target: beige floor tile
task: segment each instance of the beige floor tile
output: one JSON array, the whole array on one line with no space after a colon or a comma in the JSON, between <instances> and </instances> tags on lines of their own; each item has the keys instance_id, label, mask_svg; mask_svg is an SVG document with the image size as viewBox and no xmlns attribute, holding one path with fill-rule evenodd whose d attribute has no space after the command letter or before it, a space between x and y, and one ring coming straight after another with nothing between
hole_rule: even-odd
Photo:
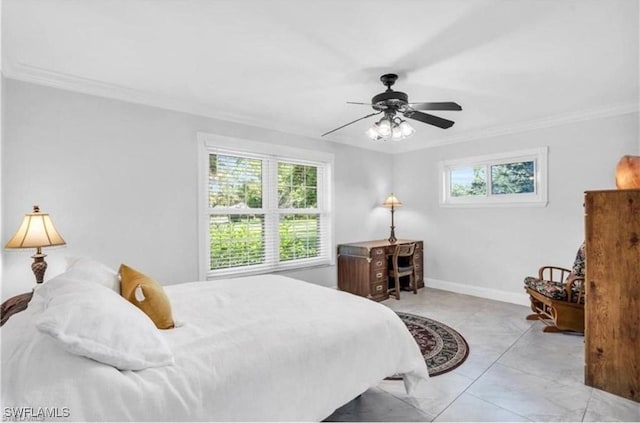
<instances>
[{"instance_id":1,"label":"beige floor tile","mask_svg":"<svg viewBox=\"0 0 640 423\"><path fill-rule=\"evenodd\" d=\"M419 396L415 401L417 407L424 412L431 415L438 415L451 404L455 401L457 397L461 394L473 383L473 379L467 377L453 372L449 372L430 379L430 383L425 385Z\"/></svg>"},{"instance_id":2,"label":"beige floor tile","mask_svg":"<svg viewBox=\"0 0 640 423\"><path fill-rule=\"evenodd\" d=\"M588 422L609 422L613 421L626 422L640 422L640 402L635 402L628 399L605 392L597 389L593 389L592 395L587 408L583 421Z\"/></svg>"},{"instance_id":3,"label":"beige floor tile","mask_svg":"<svg viewBox=\"0 0 640 423\"><path fill-rule=\"evenodd\" d=\"M538 323L534 328L523 335L521 339L499 359L497 363L540 376L555 380L562 383L584 383L584 337L560 333L542 333L542 324Z\"/></svg>"},{"instance_id":4,"label":"beige floor tile","mask_svg":"<svg viewBox=\"0 0 640 423\"><path fill-rule=\"evenodd\" d=\"M504 352L504 348L499 346L495 346L469 342L469 354L466 360L458 367L451 372L453 372L475 380L488 370L500 357Z\"/></svg>"},{"instance_id":5,"label":"beige floor tile","mask_svg":"<svg viewBox=\"0 0 640 423\"><path fill-rule=\"evenodd\" d=\"M535 421L581 421L587 406L591 393L592 388L578 383L564 384L554 380L545 378L502 365L496 363L472 385L468 391L472 395L505 409Z\"/></svg>"},{"instance_id":6,"label":"beige floor tile","mask_svg":"<svg viewBox=\"0 0 640 423\"><path fill-rule=\"evenodd\" d=\"M337 410L324 421L339 422L359 421L370 422L406 422L433 421L433 416L429 415L405 402L392 396L377 388L371 388L357 398Z\"/></svg>"},{"instance_id":7,"label":"beige floor tile","mask_svg":"<svg viewBox=\"0 0 640 423\"><path fill-rule=\"evenodd\" d=\"M527 422L531 420L526 418L492 404L472 395L468 393L464 393L459 397L434 420L436 422Z\"/></svg>"}]
</instances>

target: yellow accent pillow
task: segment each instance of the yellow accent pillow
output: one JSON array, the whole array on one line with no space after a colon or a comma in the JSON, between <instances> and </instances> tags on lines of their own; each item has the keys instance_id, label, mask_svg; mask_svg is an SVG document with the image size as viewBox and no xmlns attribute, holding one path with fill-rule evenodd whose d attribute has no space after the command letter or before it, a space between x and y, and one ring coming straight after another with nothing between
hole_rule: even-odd
<instances>
[{"instance_id":1,"label":"yellow accent pillow","mask_svg":"<svg viewBox=\"0 0 640 423\"><path fill-rule=\"evenodd\" d=\"M162 329L169 329L174 327L174 323L170 303L161 285L148 276L122 263L119 269L121 289L121 295L126 299L139 308L153 321L157 328Z\"/></svg>"}]
</instances>

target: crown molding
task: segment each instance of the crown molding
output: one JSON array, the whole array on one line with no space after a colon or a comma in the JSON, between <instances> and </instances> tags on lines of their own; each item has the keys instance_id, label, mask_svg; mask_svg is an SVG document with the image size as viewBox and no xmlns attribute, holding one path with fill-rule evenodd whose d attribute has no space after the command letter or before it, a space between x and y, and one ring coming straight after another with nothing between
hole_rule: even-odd
<instances>
[{"instance_id":1,"label":"crown molding","mask_svg":"<svg viewBox=\"0 0 640 423\"><path fill-rule=\"evenodd\" d=\"M117 84L110 83L98 80L24 64L6 62L2 69L2 74L7 78L37 84L68 91L91 95L175 111L272 130L291 133L317 139L317 134L311 134L303 128L292 125L274 127L273 122L256 119L221 111L210 104L203 102L140 90Z\"/></svg>"},{"instance_id":2,"label":"crown molding","mask_svg":"<svg viewBox=\"0 0 640 423\"><path fill-rule=\"evenodd\" d=\"M505 125L496 126L483 129L475 130L448 137L441 138L431 141L419 148L410 148L402 149L402 146L393 153L402 153L427 148L502 136L567 125L568 124L634 113L637 113L640 109L639 103L632 103L605 106L603 107L552 116L534 120Z\"/></svg>"},{"instance_id":3,"label":"crown molding","mask_svg":"<svg viewBox=\"0 0 640 423\"><path fill-rule=\"evenodd\" d=\"M206 103L173 97L135 89L129 87L19 63L11 63L7 61L3 65L1 71L5 77L64 90L108 98L212 118L275 131L286 132L315 139L320 139L317 135L301 127L292 125L273 127L273 122L251 118L221 111ZM392 145L376 143L364 144L348 139L337 141L345 144L366 149L394 154L420 150L445 145L495 137L566 125L572 123L639 112L638 102L607 106L547 117L539 119L469 131L456 135L438 138L424 143L395 143Z\"/></svg>"}]
</instances>

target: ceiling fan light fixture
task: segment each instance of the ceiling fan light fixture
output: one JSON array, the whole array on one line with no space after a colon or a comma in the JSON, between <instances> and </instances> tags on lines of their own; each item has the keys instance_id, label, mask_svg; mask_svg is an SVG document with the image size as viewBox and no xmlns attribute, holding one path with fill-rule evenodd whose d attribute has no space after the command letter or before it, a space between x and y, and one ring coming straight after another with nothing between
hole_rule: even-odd
<instances>
[{"instance_id":1,"label":"ceiling fan light fixture","mask_svg":"<svg viewBox=\"0 0 640 423\"><path fill-rule=\"evenodd\" d=\"M371 139L375 141L384 140L402 140L409 137L415 133L415 131L412 126L398 116L395 116L388 114L370 127L365 133Z\"/></svg>"},{"instance_id":2,"label":"ceiling fan light fixture","mask_svg":"<svg viewBox=\"0 0 640 423\"><path fill-rule=\"evenodd\" d=\"M402 120L399 126L399 128L402 134L403 138L407 138L411 136L415 133L415 129L407 122L403 120Z\"/></svg>"},{"instance_id":3,"label":"ceiling fan light fixture","mask_svg":"<svg viewBox=\"0 0 640 423\"><path fill-rule=\"evenodd\" d=\"M377 128L379 135L383 137L387 137L391 134L392 128L391 120L386 117L383 117L377 124Z\"/></svg>"},{"instance_id":4,"label":"ceiling fan light fixture","mask_svg":"<svg viewBox=\"0 0 640 423\"><path fill-rule=\"evenodd\" d=\"M403 137L401 129L400 130L399 126L394 126L392 130L391 140L398 141L403 139L405 137Z\"/></svg>"},{"instance_id":5,"label":"ceiling fan light fixture","mask_svg":"<svg viewBox=\"0 0 640 423\"><path fill-rule=\"evenodd\" d=\"M368 137L375 141L375 140L379 140L381 138L378 132L376 124L375 124L371 127L365 132Z\"/></svg>"}]
</instances>

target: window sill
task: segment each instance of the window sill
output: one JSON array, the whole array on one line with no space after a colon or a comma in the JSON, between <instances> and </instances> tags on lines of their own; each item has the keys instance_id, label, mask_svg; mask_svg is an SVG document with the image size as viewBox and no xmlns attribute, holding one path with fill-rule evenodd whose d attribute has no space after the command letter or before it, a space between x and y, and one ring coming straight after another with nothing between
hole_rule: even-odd
<instances>
[{"instance_id":1,"label":"window sill","mask_svg":"<svg viewBox=\"0 0 640 423\"><path fill-rule=\"evenodd\" d=\"M544 200L532 200L530 201L479 201L457 202L444 202L440 203L440 207L451 208L459 208L482 207L545 207L548 205L548 201Z\"/></svg>"},{"instance_id":2,"label":"window sill","mask_svg":"<svg viewBox=\"0 0 640 423\"><path fill-rule=\"evenodd\" d=\"M236 268L234 269L224 269L207 272L206 281L227 278L231 278L263 274L280 273L291 271L308 270L333 266L335 263L329 259L325 259L321 260L314 260L303 263L289 264L277 266L256 266L249 269Z\"/></svg>"}]
</instances>

